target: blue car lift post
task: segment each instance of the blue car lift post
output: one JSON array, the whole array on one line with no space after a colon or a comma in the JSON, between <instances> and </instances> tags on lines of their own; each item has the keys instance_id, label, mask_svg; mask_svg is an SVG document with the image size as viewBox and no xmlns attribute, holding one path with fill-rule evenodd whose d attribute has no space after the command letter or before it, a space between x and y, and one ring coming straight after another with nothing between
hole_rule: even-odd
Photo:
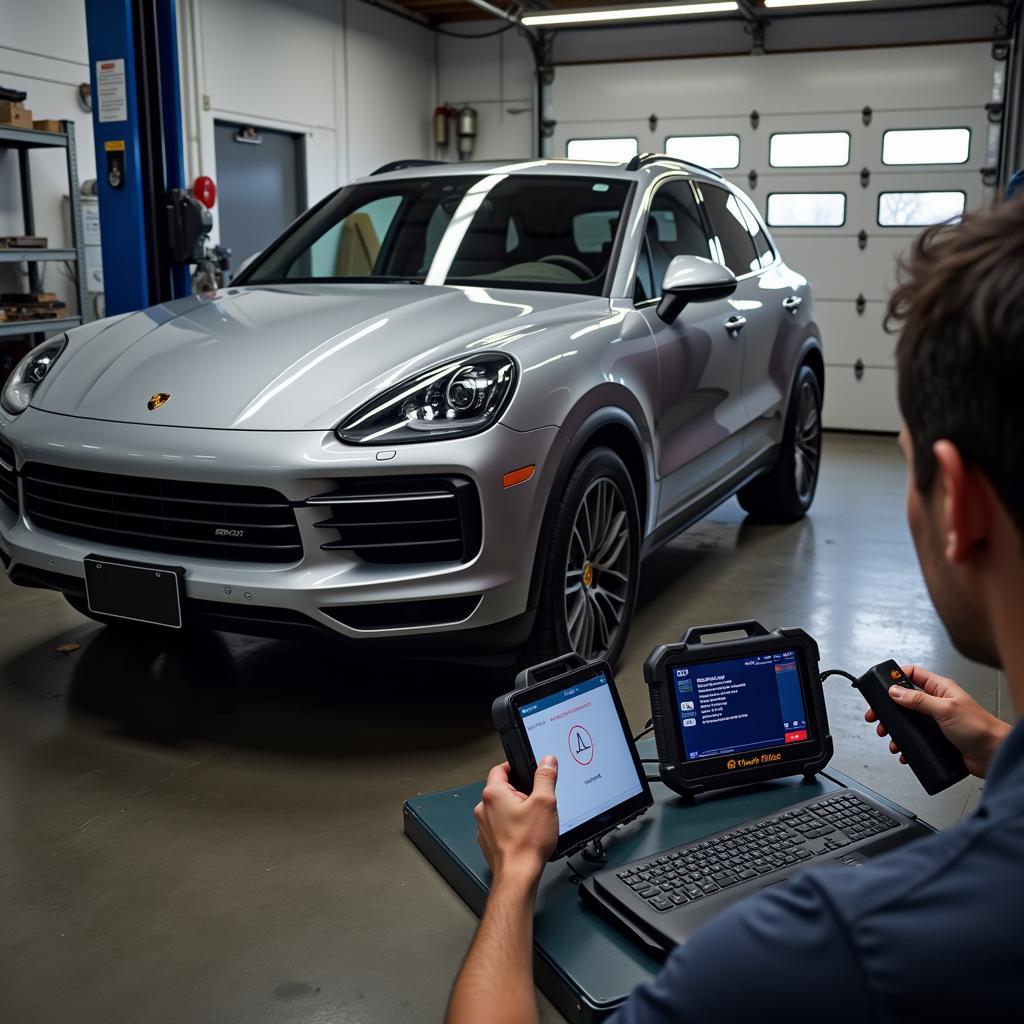
<instances>
[{"instance_id":1,"label":"blue car lift post","mask_svg":"<svg viewBox=\"0 0 1024 1024\"><path fill-rule=\"evenodd\" d=\"M185 182L175 0L85 0L86 13L106 305L108 315L130 311L191 294L191 280L187 263L173 261L169 190L185 188Z\"/></svg>"}]
</instances>

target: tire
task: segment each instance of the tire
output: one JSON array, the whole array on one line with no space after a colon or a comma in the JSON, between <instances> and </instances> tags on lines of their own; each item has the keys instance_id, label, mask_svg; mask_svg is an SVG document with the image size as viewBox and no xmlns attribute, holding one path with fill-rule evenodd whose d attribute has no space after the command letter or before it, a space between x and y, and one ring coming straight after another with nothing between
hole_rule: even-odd
<instances>
[{"instance_id":1,"label":"tire","mask_svg":"<svg viewBox=\"0 0 1024 1024\"><path fill-rule=\"evenodd\" d=\"M533 635L521 653L519 667L527 667L575 650L588 660L604 658L614 667L623 652L635 606L639 568L640 534L639 514L634 486L623 461L610 449L601 446L584 454L572 471L562 495L553 496L554 507Z\"/></svg>"},{"instance_id":2,"label":"tire","mask_svg":"<svg viewBox=\"0 0 1024 1024\"><path fill-rule=\"evenodd\" d=\"M821 389L817 376L809 366L803 365L798 372L792 392L778 458L772 469L749 484L739 492L738 499L742 508L760 521L780 523L793 522L805 516L813 501L819 474L822 442L821 411L822 400Z\"/></svg>"}]
</instances>

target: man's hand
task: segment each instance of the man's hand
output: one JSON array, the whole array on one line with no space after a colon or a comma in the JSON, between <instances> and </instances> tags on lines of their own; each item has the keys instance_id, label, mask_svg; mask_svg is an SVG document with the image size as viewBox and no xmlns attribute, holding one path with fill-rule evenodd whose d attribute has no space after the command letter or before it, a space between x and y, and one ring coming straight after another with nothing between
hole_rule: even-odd
<instances>
[{"instance_id":1,"label":"man's hand","mask_svg":"<svg viewBox=\"0 0 1024 1024\"><path fill-rule=\"evenodd\" d=\"M537 881L557 842L558 824L555 790L557 778L557 760L551 755L543 757L535 773L532 793L528 796L516 790L509 781L509 766L507 762L491 769L481 799L474 812L478 827L478 840L494 876L494 885L509 878L532 885Z\"/></svg>"},{"instance_id":2,"label":"man's hand","mask_svg":"<svg viewBox=\"0 0 1024 1024\"><path fill-rule=\"evenodd\" d=\"M920 666L906 665L903 669L905 676L922 690L915 691L899 685L891 686L889 696L900 705L933 718L947 738L962 753L968 772L979 778L985 778L992 759L1011 727L986 711L953 680L930 672ZM881 738L887 735L887 730L871 709L864 714L867 722L877 722L876 731ZM894 755L900 753L898 745L890 739L889 748ZM900 754L900 762L907 764L905 757Z\"/></svg>"},{"instance_id":3,"label":"man's hand","mask_svg":"<svg viewBox=\"0 0 1024 1024\"><path fill-rule=\"evenodd\" d=\"M533 985L532 941L535 891L542 871L559 838L555 789L558 764L553 756L543 757L535 773L532 793L528 796L517 791L510 783L508 762L492 769L474 814L478 824L478 840L494 876L479 929L456 980L446 1015L446 1024L535 1024L538 1017Z\"/></svg>"}]
</instances>

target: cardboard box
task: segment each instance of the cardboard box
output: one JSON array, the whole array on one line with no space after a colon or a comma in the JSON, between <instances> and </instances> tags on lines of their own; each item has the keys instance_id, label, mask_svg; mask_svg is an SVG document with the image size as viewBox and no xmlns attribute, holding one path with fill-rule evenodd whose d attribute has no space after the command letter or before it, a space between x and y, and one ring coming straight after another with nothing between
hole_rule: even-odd
<instances>
[{"instance_id":1,"label":"cardboard box","mask_svg":"<svg viewBox=\"0 0 1024 1024\"><path fill-rule=\"evenodd\" d=\"M32 112L20 103L13 103L9 101L0 101L0 125L30 129L33 127Z\"/></svg>"},{"instance_id":2,"label":"cardboard box","mask_svg":"<svg viewBox=\"0 0 1024 1024\"><path fill-rule=\"evenodd\" d=\"M60 133L64 131L62 121L54 119L45 119L43 120L32 120L32 126L35 130L56 133Z\"/></svg>"}]
</instances>

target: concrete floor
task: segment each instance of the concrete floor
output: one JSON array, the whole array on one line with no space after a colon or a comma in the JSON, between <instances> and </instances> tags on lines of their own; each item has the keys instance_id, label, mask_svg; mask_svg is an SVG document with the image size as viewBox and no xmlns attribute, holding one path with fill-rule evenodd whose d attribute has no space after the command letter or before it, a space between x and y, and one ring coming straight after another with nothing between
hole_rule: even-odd
<instances>
[{"instance_id":1,"label":"concrete floor","mask_svg":"<svg viewBox=\"0 0 1024 1024\"><path fill-rule=\"evenodd\" d=\"M492 687L471 669L418 664L366 665L327 644L303 646L220 635L186 652L129 644L78 616L54 593L16 589L0 578L0 999L5 1021L48 1022L411 1022L437 1021L476 920L401 834L402 799L480 778L500 754L488 721ZM826 440L822 481L811 518L789 528L751 527L734 501L654 556L645 567L638 615L618 679L632 723L639 728L650 714L639 666L648 649L691 624L757 617L767 625L802 625L818 638L824 665L860 670L890 655L940 668L961 681L990 709L1002 711L998 674L966 662L952 650L925 593L903 518L904 470L894 440L831 435ZM970 780L929 799L863 722L860 697L839 679L829 683L829 714L837 751L833 764L943 827L975 805L979 788ZM81 646L68 654L56 649L68 641ZM544 1004L544 1021L562 1019Z\"/></svg>"}]
</instances>

